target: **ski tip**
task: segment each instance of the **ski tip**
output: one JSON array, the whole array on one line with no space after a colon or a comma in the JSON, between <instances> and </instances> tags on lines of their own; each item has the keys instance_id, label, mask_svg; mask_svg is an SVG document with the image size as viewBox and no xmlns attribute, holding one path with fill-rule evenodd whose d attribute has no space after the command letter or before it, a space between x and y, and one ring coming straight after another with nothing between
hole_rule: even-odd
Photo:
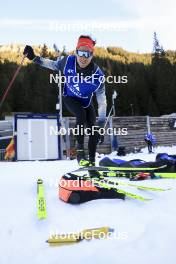
<instances>
[{"instance_id":1,"label":"ski tip","mask_svg":"<svg viewBox=\"0 0 176 264\"><path fill-rule=\"evenodd\" d=\"M40 178L38 178L37 182L38 184L42 184L43 182L44 181Z\"/></svg>"},{"instance_id":2,"label":"ski tip","mask_svg":"<svg viewBox=\"0 0 176 264\"><path fill-rule=\"evenodd\" d=\"M167 188L163 189L159 189L158 191L165 191L172 190L172 188Z\"/></svg>"}]
</instances>

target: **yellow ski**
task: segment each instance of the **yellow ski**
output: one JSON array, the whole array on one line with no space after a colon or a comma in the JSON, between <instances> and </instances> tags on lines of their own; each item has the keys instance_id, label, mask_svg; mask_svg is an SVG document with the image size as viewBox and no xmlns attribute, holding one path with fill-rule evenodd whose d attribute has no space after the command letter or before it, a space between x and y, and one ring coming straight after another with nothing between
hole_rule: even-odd
<instances>
[{"instance_id":1,"label":"yellow ski","mask_svg":"<svg viewBox=\"0 0 176 264\"><path fill-rule=\"evenodd\" d=\"M51 245L59 244L62 245L69 244L81 241L85 239L85 240L89 240L94 238L97 239L101 239L106 237L111 234L114 230L108 227L99 227L101 228L86 229L79 233L64 234L54 235L49 238L46 242L50 244Z\"/></svg>"},{"instance_id":2,"label":"yellow ski","mask_svg":"<svg viewBox=\"0 0 176 264\"><path fill-rule=\"evenodd\" d=\"M107 189L114 189L116 192L124 194L128 197L134 199L142 201L149 201L153 199L147 198L146 198L137 194L136 194L129 192L126 191L114 186L113 187L107 184L102 181L99 181L94 178L92 180L94 185L98 187L106 188Z\"/></svg>"},{"instance_id":3,"label":"yellow ski","mask_svg":"<svg viewBox=\"0 0 176 264\"><path fill-rule=\"evenodd\" d=\"M123 186L127 186L136 187L136 188L141 190L156 191L162 191L160 192L170 190L173 188L162 188L152 187L140 185L130 183L121 181L112 181L111 179L111 181L107 179L103 179L105 183L111 184L117 186L121 185Z\"/></svg>"},{"instance_id":4,"label":"yellow ski","mask_svg":"<svg viewBox=\"0 0 176 264\"><path fill-rule=\"evenodd\" d=\"M46 206L46 202L44 194L44 190L43 181L42 179L38 179L37 184L37 215L38 219L45 219L47 217Z\"/></svg>"}]
</instances>

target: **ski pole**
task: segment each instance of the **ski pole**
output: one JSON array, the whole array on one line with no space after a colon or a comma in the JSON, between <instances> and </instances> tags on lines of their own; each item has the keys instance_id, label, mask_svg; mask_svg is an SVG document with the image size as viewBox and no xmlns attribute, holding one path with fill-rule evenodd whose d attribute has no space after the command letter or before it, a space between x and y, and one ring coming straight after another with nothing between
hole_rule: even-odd
<instances>
[{"instance_id":1,"label":"ski pole","mask_svg":"<svg viewBox=\"0 0 176 264\"><path fill-rule=\"evenodd\" d=\"M59 112L59 116L60 122L61 127L64 127L63 121L62 106L62 88L60 80L58 83L58 103L56 105L56 110L60 111ZM58 56L57 60L61 60L62 56L61 57L61 53L59 49L55 43L54 42L53 47L55 51ZM61 134L60 139L61 137L60 144L60 149L61 155L61 159L63 159L63 140L62 140L63 138ZM59 78L61 81L61 72L59 69Z\"/></svg>"},{"instance_id":2,"label":"ski pole","mask_svg":"<svg viewBox=\"0 0 176 264\"><path fill-rule=\"evenodd\" d=\"M2 106L4 101L5 101L6 98L10 89L16 78L21 68L25 58L26 58L27 54L25 54L22 58L22 59L19 66L18 67L15 72L7 88L6 89L1 101L0 102L0 110Z\"/></svg>"},{"instance_id":3,"label":"ski pole","mask_svg":"<svg viewBox=\"0 0 176 264\"><path fill-rule=\"evenodd\" d=\"M118 95L116 91L114 90L113 94L112 95L112 106L107 117L105 124L103 128L105 130L110 119L111 115L112 112L112 116L115 116L115 106L114 102ZM112 142L114 141L114 143L115 141L117 146L117 140L114 136L113 134L111 141ZM111 142L111 144L112 147L112 144ZM113 147L110 148L113 149L111 148Z\"/></svg>"},{"instance_id":4,"label":"ski pole","mask_svg":"<svg viewBox=\"0 0 176 264\"><path fill-rule=\"evenodd\" d=\"M109 112L107 119L105 123L104 128L105 129L108 123L109 119L111 115L111 112L113 112L113 115L111 116L115 116L115 108L114 101L117 97L117 95L118 95L116 91L114 90L112 97L112 106Z\"/></svg>"}]
</instances>

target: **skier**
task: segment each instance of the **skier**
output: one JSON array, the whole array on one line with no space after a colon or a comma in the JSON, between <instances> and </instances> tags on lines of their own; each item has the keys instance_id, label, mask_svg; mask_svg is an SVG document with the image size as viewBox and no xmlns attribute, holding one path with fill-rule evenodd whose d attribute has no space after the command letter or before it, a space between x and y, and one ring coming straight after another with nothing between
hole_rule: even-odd
<instances>
[{"instance_id":1,"label":"skier","mask_svg":"<svg viewBox=\"0 0 176 264\"><path fill-rule=\"evenodd\" d=\"M156 143L156 139L154 135L152 133L148 133L146 134L144 139L147 144L148 148L148 152L151 153L153 152L153 148Z\"/></svg>"},{"instance_id":2,"label":"skier","mask_svg":"<svg viewBox=\"0 0 176 264\"><path fill-rule=\"evenodd\" d=\"M77 138L77 159L80 166L95 166L95 159L96 147L98 143L104 143L104 136L99 134L99 129L103 127L105 123L106 113L106 103L105 86L103 81L104 75L102 71L97 64L93 62L94 47L96 43L90 36L82 35L78 38L75 55L66 56L60 60L55 61L36 56L32 47L27 45L24 50L24 54L26 54L27 58L39 65L53 70L60 71L65 78L63 97L63 101L66 107L76 118L76 126L79 130ZM90 129L88 145L89 156L89 160L85 159L84 144L84 134L81 128L85 128L85 124ZM96 122L96 116L94 107L92 103L92 97L95 92L98 104L98 112L99 116L97 129L93 129ZM79 75L76 84L73 78Z\"/></svg>"}]
</instances>

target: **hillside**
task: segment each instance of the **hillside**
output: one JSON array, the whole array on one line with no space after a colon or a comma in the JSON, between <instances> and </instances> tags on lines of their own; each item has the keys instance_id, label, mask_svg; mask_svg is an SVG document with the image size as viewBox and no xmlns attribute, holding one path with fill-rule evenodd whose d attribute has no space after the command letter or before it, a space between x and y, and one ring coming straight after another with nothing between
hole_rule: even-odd
<instances>
[{"instance_id":1,"label":"hillside","mask_svg":"<svg viewBox=\"0 0 176 264\"><path fill-rule=\"evenodd\" d=\"M136 115L150 115L157 116L165 114L169 114L176 111L175 105L176 97L176 51L159 51L148 54L131 53L121 48L115 47L96 47L94 61L100 66L104 72L106 77L111 75L116 77L115 83L105 83L108 102L108 112L111 106L111 97L114 89L118 92L118 99L116 102L116 115L131 115L132 113ZM9 113L12 112L35 112L46 113L55 112L55 105L57 101L57 85L53 85L49 83L49 75L53 71L43 69L26 59L3 108L3 112ZM0 46L0 71L1 75L0 84L0 97L3 94L14 72L21 60L24 45L10 44L12 45ZM34 46L35 53L46 58L56 59L56 55L53 50L45 45L41 46ZM123 76L126 76L128 82L124 83L121 81ZM64 115L70 114L64 108ZM131 108L133 105L133 112Z\"/></svg>"}]
</instances>

